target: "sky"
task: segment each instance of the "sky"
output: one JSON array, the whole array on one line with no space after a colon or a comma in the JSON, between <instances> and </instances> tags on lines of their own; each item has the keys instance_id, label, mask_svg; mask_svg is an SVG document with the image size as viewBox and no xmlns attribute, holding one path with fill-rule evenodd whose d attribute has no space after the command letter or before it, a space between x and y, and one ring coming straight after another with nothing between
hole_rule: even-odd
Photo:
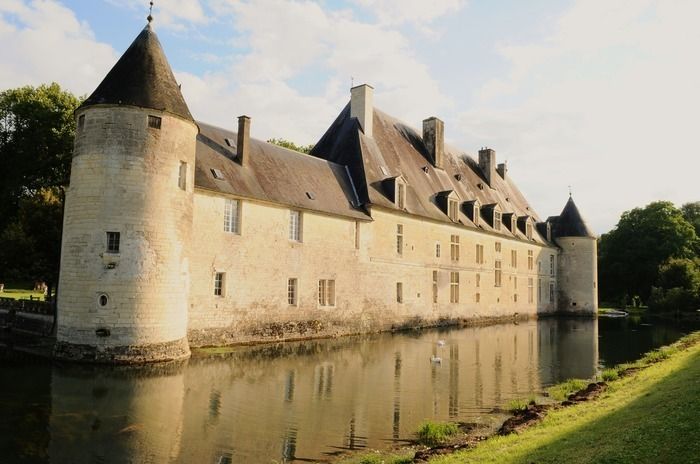
<instances>
[{"instance_id":1,"label":"sky","mask_svg":"<svg viewBox=\"0 0 700 464\"><path fill-rule=\"evenodd\" d=\"M193 115L199 120L236 130L237 115L252 116L251 136L261 139L284 138L303 145L316 142L348 102L351 84L369 83L375 87L375 106L415 127L432 115L444 120L446 141L474 156L485 145L497 151L497 162L507 161L511 176L542 218L560 213L570 192L590 226L599 235L614 227L622 212L662 199L679 204L700 200L700 29L700 1L694 0L350 0L155 0L153 23ZM0 0L0 89L54 82L79 95L90 94L147 22L148 0Z\"/></svg>"}]
</instances>

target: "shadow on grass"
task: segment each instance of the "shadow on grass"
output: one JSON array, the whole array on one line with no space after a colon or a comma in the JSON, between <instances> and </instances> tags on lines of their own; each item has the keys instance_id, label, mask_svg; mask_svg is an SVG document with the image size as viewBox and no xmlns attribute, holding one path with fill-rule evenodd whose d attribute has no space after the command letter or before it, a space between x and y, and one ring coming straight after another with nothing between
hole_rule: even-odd
<instances>
[{"instance_id":1,"label":"shadow on grass","mask_svg":"<svg viewBox=\"0 0 700 464\"><path fill-rule=\"evenodd\" d=\"M653 383L643 393L641 397L623 407L574 429L565 435L546 442L535 450L512 456L514 462L535 463L681 463L700 462L700 392L700 351L692 354L683 364L681 368Z\"/></svg>"}]
</instances>

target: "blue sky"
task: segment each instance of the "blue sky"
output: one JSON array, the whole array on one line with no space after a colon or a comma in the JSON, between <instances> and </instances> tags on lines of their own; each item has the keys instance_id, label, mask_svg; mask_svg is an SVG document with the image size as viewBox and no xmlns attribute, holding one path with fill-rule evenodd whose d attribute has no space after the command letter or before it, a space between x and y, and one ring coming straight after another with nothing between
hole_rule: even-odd
<instances>
[{"instance_id":1,"label":"blue sky","mask_svg":"<svg viewBox=\"0 0 700 464\"><path fill-rule=\"evenodd\" d=\"M253 116L252 136L263 139L279 136L304 144L316 141L347 102L351 80L374 85L376 106L418 128L423 118L435 115L444 120L448 142L473 155L482 145L495 148L499 162L507 159L512 177L542 217L559 213L571 184L575 200L595 231L602 233L613 227L621 212L660 198L680 203L700 200L697 124L700 99L700 29L692 21L700 16L700 2L693 0L569 0L565 1L467 0L348 0L344 1L222 0L155 0L154 24L195 118L233 128L238 114ZM0 40L13 45L0 49L0 89L55 81L77 94L89 94L145 24L149 2L140 0L0 0Z\"/></svg>"}]
</instances>

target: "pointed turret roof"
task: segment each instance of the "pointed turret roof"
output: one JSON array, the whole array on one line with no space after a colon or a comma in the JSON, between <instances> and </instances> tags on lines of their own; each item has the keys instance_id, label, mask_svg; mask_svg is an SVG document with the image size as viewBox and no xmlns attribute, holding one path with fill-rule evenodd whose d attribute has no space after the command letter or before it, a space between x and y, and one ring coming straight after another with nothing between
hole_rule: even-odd
<instances>
[{"instance_id":1,"label":"pointed turret roof","mask_svg":"<svg viewBox=\"0 0 700 464\"><path fill-rule=\"evenodd\" d=\"M83 104L82 107L99 104L115 104L128 105L165 111L189 120L193 120L192 116L183 97L157 36L149 23L136 38L97 88Z\"/></svg>"},{"instance_id":2,"label":"pointed turret roof","mask_svg":"<svg viewBox=\"0 0 700 464\"><path fill-rule=\"evenodd\" d=\"M595 234L590 230L581 215L571 196L570 196L565 206L560 215L548 218L548 222L552 223L552 237L587 237L596 238Z\"/></svg>"}]
</instances>

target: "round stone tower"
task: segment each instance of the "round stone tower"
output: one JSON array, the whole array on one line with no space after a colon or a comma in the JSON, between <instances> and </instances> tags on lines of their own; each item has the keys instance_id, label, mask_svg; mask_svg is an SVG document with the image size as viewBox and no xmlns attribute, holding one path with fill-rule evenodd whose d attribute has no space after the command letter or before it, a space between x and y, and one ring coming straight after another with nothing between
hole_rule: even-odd
<instances>
[{"instance_id":1,"label":"round stone tower","mask_svg":"<svg viewBox=\"0 0 700 464\"><path fill-rule=\"evenodd\" d=\"M596 315L598 307L597 250L597 239L587 226L574 202L571 196L560 215L548 219L552 226L552 235L556 243L561 249L558 262L558 311L563 312L584 315Z\"/></svg>"},{"instance_id":2,"label":"round stone tower","mask_svg":"<svg viewBox=\"0 0 700 464\"><path fill-rule=\"evenodd\" d=\"M189 253L192 230L195 145L198 131L158 40L149 22L95 91L76 112L77 126L70 182L66 195L57 318L57 340L54 352L57 357L88 361L118 363L147 362L186 358L190 353L186 337L189 287Z\"/></svg>"}]
</instances>

